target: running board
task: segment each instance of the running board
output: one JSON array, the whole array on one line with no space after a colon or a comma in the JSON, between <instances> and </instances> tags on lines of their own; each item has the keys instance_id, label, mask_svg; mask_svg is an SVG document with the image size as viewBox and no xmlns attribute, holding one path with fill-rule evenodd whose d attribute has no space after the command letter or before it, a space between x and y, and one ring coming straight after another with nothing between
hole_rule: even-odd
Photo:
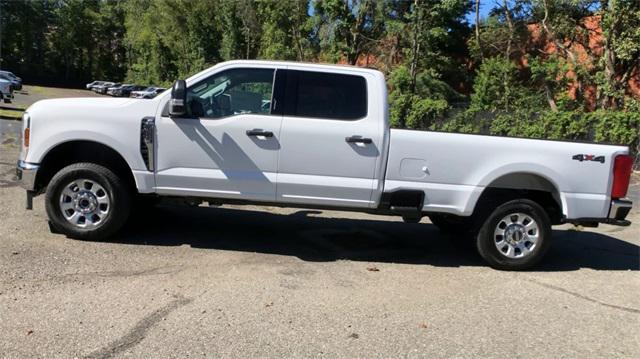
<instances>
[{"instance_id":1,"label":"running board","mask_svg":"<svg viewBox=\"0 0 640 359\"><path fill-rule=\"evenodd\" d=\"M421 214L421 211L419 211L418 208L414 207L391 206L390 209L393 212L404 215L409 214Z\"/></svg>"}]
</instances>

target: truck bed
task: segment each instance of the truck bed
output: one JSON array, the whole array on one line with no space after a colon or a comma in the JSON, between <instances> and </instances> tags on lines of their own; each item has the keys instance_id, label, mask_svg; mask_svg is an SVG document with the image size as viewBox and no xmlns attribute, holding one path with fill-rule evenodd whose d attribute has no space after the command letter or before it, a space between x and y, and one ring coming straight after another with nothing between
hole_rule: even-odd
<instances>
[{"instance_id":1,"label":"truck bed","mask_svg":"<svg viewBox=\"0 0 640 359\"><path fill-rule=\"evenodd\" d=\"M475 204L483 190L488 187L509 187L510 179L517 179L518 183L529 182L533 186L543 186L549 183L556 189L565 217L569 219L606 217L609 209L610 198L609 193L613 160L617 154L627 153L627 148L622 146L476 135L392 129L384 187L385 193L406 189L419 189L425 192L423 212L443 212L460 215L471 215Z\"/></svg>"}]
</instances>

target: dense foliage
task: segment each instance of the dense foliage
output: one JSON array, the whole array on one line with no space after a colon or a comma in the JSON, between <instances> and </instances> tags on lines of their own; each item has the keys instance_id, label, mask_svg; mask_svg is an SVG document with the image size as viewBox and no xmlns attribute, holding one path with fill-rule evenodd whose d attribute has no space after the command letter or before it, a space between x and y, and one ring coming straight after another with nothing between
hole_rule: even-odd
<instances>
[{"instance_id":1,"label":"dense foliage","mask_svg":"<svg viewBox=\"0 0 640 359\"><path fill-rule=\"evenodd\" d=\"M376 67L386 74L389 81L392 126L450 131L479 132L518 136L606 141L637 146L640 127L640 89L632 87L633 80L640 87L640 3L636 0L359 0L134 0L120 1L98 0L0 0L0 67L10 69L32 82L75 85L95 79L125 80L145 84L165 85L224 60L254 58L348 63ZM492 8L488 16L480 16L479 7ZM467 21L475 14L477 21Z\"/></svg>"}]
</instances>

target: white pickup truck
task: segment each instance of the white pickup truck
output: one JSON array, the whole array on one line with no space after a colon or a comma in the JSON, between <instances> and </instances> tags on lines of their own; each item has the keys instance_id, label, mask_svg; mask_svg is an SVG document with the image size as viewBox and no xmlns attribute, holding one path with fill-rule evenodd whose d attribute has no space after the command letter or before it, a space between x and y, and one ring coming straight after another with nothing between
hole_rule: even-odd
<instances>
[{"instance_id":1,"label":"white pickup truck","mask_svg":"<svg viewBox=\"0 0 640 359\"><path fill-rule=\"evenodd\" d=\"M145 196L175 196L213 203L261 203L278 206L339 209L398 215L408 222L417 222L425 215L443 231L472 233L481 256L493 267L503 269L525 269L537 263L550 245L552 225L564 223L630 225L625 219L633 204L625 199L633 163L627 147L608 145L390 129L386 84L381 72L365 68L268 61L233 61L220 64L174 84L172 89L151 100L100 98L53 99L36 102L25 113L23 120L24 137L17 172L27 193L27 208L31 208L32 196L46 192L45 204L52 228L71 237L98 240L112 236L124 224L136 200Z\"/></svg>"}]
</instances>

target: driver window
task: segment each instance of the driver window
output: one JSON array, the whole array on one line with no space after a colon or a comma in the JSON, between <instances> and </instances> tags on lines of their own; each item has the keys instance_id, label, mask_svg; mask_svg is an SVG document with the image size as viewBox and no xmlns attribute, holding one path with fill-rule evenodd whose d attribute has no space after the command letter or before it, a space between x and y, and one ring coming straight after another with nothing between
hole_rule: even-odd
<instances>
[{"instance_id":1,"label":"driver window","mask_svg":"<svg viewBox=\"0 0 640 359\"><path fill-rule=\"evenodd\" d=\"M274 69L232 69L215 74L187 89L187 112L194 117L217 118L249 113L264 114L270 114Z\"/></svg>"}]
</instances>

